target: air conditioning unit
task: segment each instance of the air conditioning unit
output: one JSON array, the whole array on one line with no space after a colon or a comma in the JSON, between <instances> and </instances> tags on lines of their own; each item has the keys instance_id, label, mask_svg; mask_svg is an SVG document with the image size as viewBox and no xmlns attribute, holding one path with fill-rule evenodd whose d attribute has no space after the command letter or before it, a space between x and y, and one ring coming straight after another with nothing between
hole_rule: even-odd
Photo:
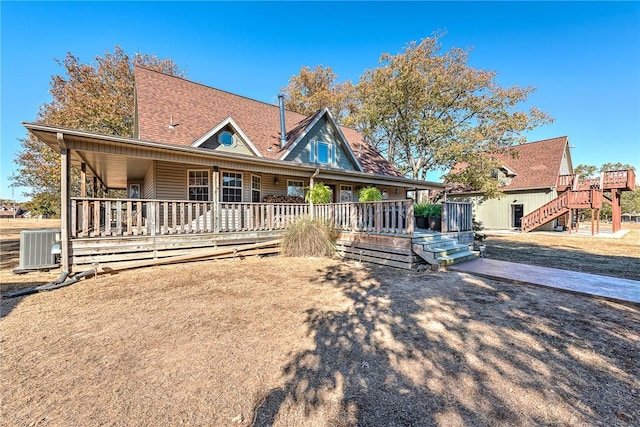
<instances>
[{"instance_id":1,"label":"air conditioning unit","mask_svg":"<svg viewBox=\"0 0 640 427\"><path fill-rule=\"evenodd\" d=\"M25 272L31 270L50 269L60 266L56 261L56 256L52 251L52 247L59 241L61 229L43 229L41 230L25 230L21 231L20 242L19 267L13 272Z\"/></svg>"}]
</instances>

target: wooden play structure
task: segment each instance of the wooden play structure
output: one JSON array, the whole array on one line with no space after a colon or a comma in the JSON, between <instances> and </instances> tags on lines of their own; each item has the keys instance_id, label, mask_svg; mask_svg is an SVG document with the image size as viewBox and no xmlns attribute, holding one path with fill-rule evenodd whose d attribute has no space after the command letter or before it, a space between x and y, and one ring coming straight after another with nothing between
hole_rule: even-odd
<instances>
[{"instance_id":1,"label":"wooden play structure","mask_svg":"<svg viewBox=\"0 0 640 427\"><path fill-rule=\"evenodd\" d=\"M591 209L592 235L599 232L599 214L603 202L608 203L612 206L612 232L620 231L622 214L621 207L621 194L625 191L633 191L635 187L635 174L633 170L603 171L599 178L581 179L579 175L562 175L558 176L557 189L558 194L556 198L526 215L522 219L522 232L529 232L553 220L558 219L565 224L570 233L573 227L578 209Z\"/></svg>"}]
</instances>

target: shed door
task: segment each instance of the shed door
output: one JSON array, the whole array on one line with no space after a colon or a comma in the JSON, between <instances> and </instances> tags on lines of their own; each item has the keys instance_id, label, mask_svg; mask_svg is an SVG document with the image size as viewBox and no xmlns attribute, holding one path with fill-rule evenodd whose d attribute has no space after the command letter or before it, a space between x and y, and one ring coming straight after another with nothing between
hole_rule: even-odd
<instances>
[{"instance_id":1,"label":"shed door","mask_svg":"<svg viewBox=\"0 0 640 427\"><path fill-rule=\"evenodd\" d=\"M513 225L511 225L515 228L520 228L521 226L521 222L523 214L523 206L524 205L521 204L517 205L512 205L512 211Z\"/></svg>"}]
</instances>

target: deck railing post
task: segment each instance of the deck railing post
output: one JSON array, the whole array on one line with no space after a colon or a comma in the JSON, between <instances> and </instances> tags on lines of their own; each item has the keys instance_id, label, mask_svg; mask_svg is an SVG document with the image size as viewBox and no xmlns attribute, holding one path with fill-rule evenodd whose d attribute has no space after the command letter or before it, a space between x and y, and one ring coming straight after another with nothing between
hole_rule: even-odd
<instances>
[{"instance_id":1,"label":"deck railing post","mask_svg":"<svg viewBox=\"0 0 640 427\"><path fill-rule=\"evenodd\" d=\"M414 230L414 224L415 220L414 215L414 203L413 201L409 201L407 206L406 213L406 233L409 234L413 234Z\"/></svg>"},{"instance_id":2,"label":"deck railing post","mask_svg":"<svg viewBox=\"0 0 640 427\"><path fill-rule=\"evenodd\" d=\"M147 221L148 223L148 227L152 236L156 236L156 212L157 202L149 202L148 205L148 217Z\"/></svg>"}]
</instances>

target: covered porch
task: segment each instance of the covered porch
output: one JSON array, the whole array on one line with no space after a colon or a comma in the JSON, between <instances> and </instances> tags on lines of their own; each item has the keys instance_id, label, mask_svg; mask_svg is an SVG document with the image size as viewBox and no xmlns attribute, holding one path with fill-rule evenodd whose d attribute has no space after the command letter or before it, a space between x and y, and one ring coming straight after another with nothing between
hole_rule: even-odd
<instances>
[{"instance_id":1,"label":"covered porch","mask_svg":"<svg viewBox=\"0 0 640 427\"><path fill-rule=\"evenodd\" d=\"M339 234L339 241L354 242L353 235L391 237L384 245L381 258L401 245L407 266L412 264L411 240L416 232L412 200L407 197L409 193L444 190L443 184L409 179L401 176L379 175L350 170L222 152L214 152L206 148L178 146L26 123L28 129L61 155L61 263L63 271L70 272L72 267L93 264L118 263L195 254L226 246L260 244L277 240L288 225L301 215L325 219ZM444 203L442 219L442 232L471 232L471 206L458 203ZM304 202L304 190L321 181L332 189L332 203L319 205ZM358 189L373 185L382 191L383 201L359 202ZM377 244L373 240L362 243L368 248Z\"/></svg>"}]
</instances>

